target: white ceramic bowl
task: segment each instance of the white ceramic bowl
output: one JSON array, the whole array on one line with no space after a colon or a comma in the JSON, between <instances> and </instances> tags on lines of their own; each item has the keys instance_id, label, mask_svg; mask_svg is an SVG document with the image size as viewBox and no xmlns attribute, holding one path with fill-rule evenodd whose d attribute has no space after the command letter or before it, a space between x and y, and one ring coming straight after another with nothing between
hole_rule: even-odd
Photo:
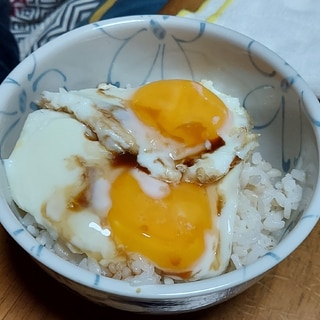
<instances>
[{"instance_id":1,"label":"white ceramic bowl","mask_svg":"<svg viewBox=\"0 0 320 320\"><path fill-rule=\"evenodd\" d=\"M3 226L19 245L56 279L91 300L120 309L138 312L155 313L185 312L200 309L225 301L245 290L290 254L309 234L319 219L320 195L318 177L319 165L320 109L317 99L303 80L287 63L259 43L237 33L218 26L190 19L159 15L155 16L133 16L103 21L74 30L48 43L25 59L7 78L0 87L0 151L2 159L8 157L17 139L27 115L35 109L34 102L43 90L55 91L60 87L71 89L94 87L99 83L107 81L123 86L127 84L139 85L152 80L172 78L212 79L218 90L238 97L253 117L257 131L261 133L260 150L264 158L285 171L294 167L297 161L303 158L303 168L307 173L307 184L311 194L306 191L303 196L308 206L288 224L286 235L274 249L254 263L243 268L214 278L190 283L169 285L150 285L137 288L127 283L103 277L77 267L51 253L34 239L19 222L19 211L12 205L2 166L1 173L0 219Z\"/></svg>"}]
</instances>

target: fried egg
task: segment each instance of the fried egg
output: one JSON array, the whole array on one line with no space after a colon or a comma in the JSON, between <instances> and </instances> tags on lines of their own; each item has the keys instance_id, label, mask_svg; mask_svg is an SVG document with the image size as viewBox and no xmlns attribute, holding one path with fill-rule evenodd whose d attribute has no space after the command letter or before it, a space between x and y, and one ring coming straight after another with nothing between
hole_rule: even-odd
<instances>
[{"instance_id":1,"label":"fried egg","mask_svg":"<svg viewBox=\"0 0 320 320\"><path fill-rule=\"evenodd\" d=\"M251 132L252 126L251 120L245 109L240 106L239 100L219 92L214 88L211 81L198 82L172 79L153 82L138 88L121 89L107 84L102 84L96 89L85 89L76 91L44 92L40 105L44 108L68 112L85 124L97 135L100 142L109 150L117 154L128 153L137 157L137 162L155 178L173 182L185 181L199 183L206 183L218 180L227 173L234 164L246 158L247 154L257 147L257 135Z\"/></svg>"},{"instance_id":2,"label":"fried egg","mask_svg":"<svg viewBox=\"0 0 320 320\"><path fill-rule=\"evenodd\" d=\"M52 110L41 109L29 115L13 152L4 163L13 200L20 208L33 215L39 223L46 227L53 238L65 241L74 252L84 253L104 266L138 253L152 263L161 272L188 280L194 280L221 274L227 268L230 258L234 219L236 215L242 159L257 145L256 136L250 132L250 119L237 100L219 93L215 94L209 82L199 83L182 80L170 80L153 83L137 89L122 89L103 84L97 89L87 89L69 92L62 90L58 93L44 92L41 106ZM185 113L186 107L193 108L189 115Z\"/></svg>"}]
</instances>

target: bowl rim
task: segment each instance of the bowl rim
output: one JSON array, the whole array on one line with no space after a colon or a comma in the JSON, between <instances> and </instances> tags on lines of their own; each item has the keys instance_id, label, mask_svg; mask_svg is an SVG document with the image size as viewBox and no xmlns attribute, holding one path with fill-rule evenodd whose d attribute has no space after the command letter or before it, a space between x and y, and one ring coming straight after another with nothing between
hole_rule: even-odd
<instances>
[{"instance_id":1,"label":"bowl rim","mask_svg":"<svg viewBox=\"0 0 320 320\"><path fill-rule=\"evenodd\" d=\"M320 216L317 212L317 206L316 199L320 199L320 186L317 181L312 199L307 210L312 215L312 219L306 219L307 215L303 215L300 221L292 230L299 228L300 232L291 233L269 253L260 258L255 262L241 269L235 270L219 276L208 279L199 280L192 282L170 285L145 285L136 287L127 282L100 276L76 266L55 255L46 248L42 249L41 257L35 249L40 244L26 230L22 230L21 224L12 212L3 196L0 196L0 222L6 230L22 248L36 260L51 270L71 280L88 287L101 291L105 291L111 294L146 300L157 300L165 298L180 298L216 292L239 285L245 281L249 281L267 272L293 252L308 236L318 222ZM187 32L200 23L198 19L174 16L156 15L134 15L103 20L80 27L66 33L40 47L36 51L41 57L52 50L57 50L67 42L72 43L87 37L97 28L107 28L119 25L126 27L133 23L145 23L151 19L167 19L166 25L172 28L184 28ZM236 31L211 23L203 22L207 30L214 38L218 37L241 46L251 38ZM317 116L315 108L310 109L308 105L313 105L317 99L309 87L303 80L299 83L299 87L304 93L305 103L309 113L308 115L314 131L318 147L320 144L320 130L316 120ZM262 57L266 57L268 63L284 72L284 60L264 45L251 39L257 43L257 52ZM32 58L32 54L21 62L8 76L12 74L26 73L27 63ZM98 276L99 285L93 286L97 281ZM0 85L0 92L5 89ZM319 159L319 150L316 151ZM76 267L77 273L73 272ZM138 293L137 288L141 289Z\"/></svg>"}]
</instances>

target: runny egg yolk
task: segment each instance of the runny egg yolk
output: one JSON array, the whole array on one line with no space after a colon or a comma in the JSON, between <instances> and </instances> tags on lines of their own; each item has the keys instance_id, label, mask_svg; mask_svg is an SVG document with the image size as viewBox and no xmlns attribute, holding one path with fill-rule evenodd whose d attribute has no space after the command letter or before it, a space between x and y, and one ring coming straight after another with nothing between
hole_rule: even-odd
<instances>
[{"instance_id":1,"label":"runny egg yolk","mask_svg":"<svg viewBox=\"0 0 320 320\"><path fill-rule=\"evenodd\" d=\"M144 192L136 179L129 171L125 171L114 181L110 192L112 203L112 207L109 212L107 218L115 242L127 252L134 252L139 253L148 258L157 266L169 272L177 274L191 271L194 263L204 254L206 245L206 233L213 229L214 222L212 217L215 213L211 212L206 188L194 184L182 183L175 185L168 185L169 191L164 197L152 197Z\"/></svg>"},{"instance_id":2,"label":"runny egg yolk","mask_svg":"<svg viewBox=\"0 0 320 320\"><path fill-rule=\"evenodd\" d=\"M163 135L184 143L187 147L201 144L207 141L215 141L218 137L218 131L224 124L228 116L228 110L224 103L212 92L205 87L200 83L188 80L177 80L173 79L153 82L143 86L137 90L129 102L130 107L142 122L159 130Z\"/></svg>"}]
</instances>

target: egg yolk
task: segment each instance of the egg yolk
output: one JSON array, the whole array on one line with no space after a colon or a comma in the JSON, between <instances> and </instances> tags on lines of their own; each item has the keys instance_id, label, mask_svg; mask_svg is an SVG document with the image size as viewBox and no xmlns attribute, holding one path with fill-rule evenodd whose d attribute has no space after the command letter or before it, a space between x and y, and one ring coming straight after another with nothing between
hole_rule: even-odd
<instances>
[{"instance_id":1,"label":"egg yolk","mask_svg":"<svg viewBox=\"0 0 320 320\"><path fill-rule=\"evenodd\" d=\"M203 143L208 140L213 141L219 137L217 133L226 121L228 114L228 110L224 103L213 93L200 83L188 80L162 80L150 83L138 89L130 100L130 107L142 122L159 130L164 136L172 138L183 143L187 146L194 146Z\"/></svg>"},{"instance_id":2,"label":"egg yolk","mask_svg":"<svg viewBox=\"0 0 320 320\"><path fill-rule=\"evenodd\" d=\"M152 198L143 191L135 178L131 175L130 171L125 171L115 180L110 191L112 206L108 214L107 219L112 231L113 238L117 244L124 248L126 252L134 252L139 253L151 260L155 265L162 269L176 274L191 271L194 263L204 254L206 246L205 236L208 231L212 230L213 220L207 193L205 188L194 184L182 183L175 185L169 185L170 191L167 195L159 199Z\"/></svg>"}]
</instances>

